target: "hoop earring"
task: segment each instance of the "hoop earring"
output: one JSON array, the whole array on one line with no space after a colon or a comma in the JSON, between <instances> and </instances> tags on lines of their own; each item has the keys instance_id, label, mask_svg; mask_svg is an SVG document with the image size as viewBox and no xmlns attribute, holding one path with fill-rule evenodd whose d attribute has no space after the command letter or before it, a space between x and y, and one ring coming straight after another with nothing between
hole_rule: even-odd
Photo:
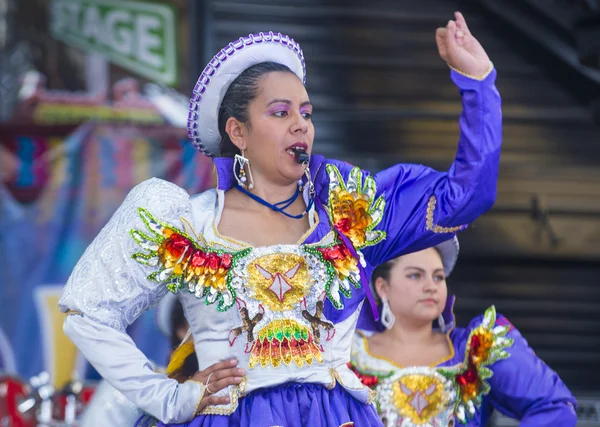
<instances>
[{"instance_id":1,"label":"hoop earring","mask_svg":"<svg viewBox=\"0 0 600 427\"><path fill-rule=\"evenodd\" d=\"M438 318L438 325L441 331L445 333L446 331L446 326L445 321L442 314L440 314Z\"/></svg>"},{"instance_id":2,"label":"hoop earring","mask_svg":"<svg viewBox=\"0 0 600 427\"><path fill-rule=\"evenodd\" d=\"M236 154L234 158L233 169L233 174L237 182L240 186L249 190L254 189L254 183L251 171L250 165L250 161L244 157L244 153L245 152L241 151L241 155Z\"/></svg>"},{"instance_id":3,"label":"hoop earring","mask_svg":"<svg viewBox=\"0 0 600 427\"><path fill-rule=\"evenodd\" d=\"M381 297L382 303L381 322L386 329L391 329L396 321L395 317L390 308L389 303L386 297Z\"/></svg>"}]
</instances>

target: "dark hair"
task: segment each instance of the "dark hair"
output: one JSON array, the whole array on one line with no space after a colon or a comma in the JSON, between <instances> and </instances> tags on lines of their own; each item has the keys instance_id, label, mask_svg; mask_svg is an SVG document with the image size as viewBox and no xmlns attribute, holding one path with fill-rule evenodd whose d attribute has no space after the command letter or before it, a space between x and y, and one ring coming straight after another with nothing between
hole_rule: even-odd
<instances>
[{"instance_id":1,"label":"dark hair","mask_svg":"<svg viewBox=\"0 0 600 427\"><path fill-rule=\"evenodd\" d=\"M371 283L375 298L379 301L380 297L375 286L375 283L378 278L383 278L387 283L390 279L391 270L396 262L397 258L393 259L378 265L373 271L371 277Z\"/></svg>"},{"instance_id":2,"label":"dark hair","mask_svg":"<svg viewBox=\"0 0 600 427\"><path fill-rule=\"evenodd\" d=\"M180 344L181 339L177 335L178 329L184 328L188 326L187 320L184 313L183 307L180 301L176 300L173 305L170 318L171 336L170 335L171 344L172 349L176 347Z\"/></svg>"},{"instance_id":3,"label":"dark hair","mask_svg":"<svg viewBox=\"0 0 600 427\"><path fill-rule=\"evenodd\" d=\"M232 82L227 91L220 106L218 117L218 128L221 139L219 147L221 156L226 157L232 157L240 152L238 148L233 144L225 129L228 119L232 117L245 124L249 124L249 104L258 96L260 79L266 74L273 72L286 72L296 75L287 66L273 62L264 62L252 66L244 71Z\"/></svg>"}]
</instances>

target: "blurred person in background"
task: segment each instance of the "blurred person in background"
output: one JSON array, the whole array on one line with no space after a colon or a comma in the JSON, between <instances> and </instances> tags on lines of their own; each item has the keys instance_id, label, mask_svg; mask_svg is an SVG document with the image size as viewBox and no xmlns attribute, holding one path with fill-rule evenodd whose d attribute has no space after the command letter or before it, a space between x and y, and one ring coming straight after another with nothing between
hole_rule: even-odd
<instances>
[{"instance_id":1,"label":"blurred person in background","mask_svg":"<svg viewBox=\"0 0 600 427\"><path fill-rule=\"evenodd\" d=\"M462 96L463 107L457 156L449 171L441 173L420 165L399 164L374 176L354 166L312 154L314 134L313 108L305 88L305 62L300 46L287 36L270 32L254 34L230 43L210 61L195 86L188 117L188 129L191 140L202 153L213 157L218 178L218 188L191 196L173 183L152 179L136 186L75 267L59 303L68 315L63 329L102 376L139 407L157 419L160 426L184 423L189 426L363 426L382 425L371 401L372 394L347 366L354 332L364 299L377 311L367 278L373 266L450 238L494 204L501 142L501 105L495 84L496 72L486 52L470 32L463 16L456 12L455 19L436 31L437 48ZM178 292L192 331L173 354L166 376L156 372L124 331L143 311L154 306L168 291ZM196 349L200 371L185 375L185 361Z\"/></svg>"},{"instance_id":2,"label":"blurred person in background","mask_svg":"<svg viewBox=\"0 0 600 427\"><path fill-rule=\"evenodd\" d=\"M454 238L430 248L402 256L376 267L371 278L372 285L382 304L381 321L383 331L372 332L357 331L352 345L351 366L362 382L376 392L375 402L385 426L487 426L493 408L510 417L520 420L523 427L557 426L566 427L576 426L575 398L557 374L538 358L518 330L492 306L471 321L466 328L455 327L454 305L455 297L448 293L446 278L451 274L458 257L458 240Z\"/></svg>"}]
</instances>

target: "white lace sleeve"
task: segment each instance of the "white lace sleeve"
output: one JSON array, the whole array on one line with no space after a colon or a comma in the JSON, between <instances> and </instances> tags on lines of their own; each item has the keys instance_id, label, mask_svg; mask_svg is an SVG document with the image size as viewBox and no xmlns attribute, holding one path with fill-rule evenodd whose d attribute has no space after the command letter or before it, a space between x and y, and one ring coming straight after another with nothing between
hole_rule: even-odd
<instances>
[{"instance_id":1,"label":"white lace sleeve","mask_svg":"<svg viewBox=\"0 0 600 427\"><path fill-rule=\"evenodd\" d=\"M146 208L163 221L175 225L181 225L180 217L191 217L189 195L182 189L173 184L157 179L151 179L135 187L118 210L85 252L75 268L66 285L59 304L62 311L78 313L67 317L64 326L65 332L86 358L109 383L122 393L138 407L166 423L180 423L188 421L194 417L202 392L202 384L190 381L180 384L175 380L153 371L152 365L125 332L125 328L143 312L159 302L168 290L164 285L147 278L152 269L135 261L131 256L140 249L130 232L146 228L137 209Z\"/></svg>"},{"instance_id":2,"label":"white lace sleeve","mask_svg":"<svg viewBox=\"0 0 600 427\"><path fill-rule=\"evenodd\" d=\"M130 234L133 229L146 229L137 208L143 207L149 209L155 217L174 225L179 225L181 217L191 218L191 210L188 193L176 185L159 179L153 178L142 183L134 188L114 215L87 249L77 264L68 280L59 303L61 310L65 312L70 310L79 312L99 323L123 331L146 310L152 308L168 291L166 287L157 282L146 279L151 269L135 261L132 256L140 248Z\"/></svg>"}]
</instances>

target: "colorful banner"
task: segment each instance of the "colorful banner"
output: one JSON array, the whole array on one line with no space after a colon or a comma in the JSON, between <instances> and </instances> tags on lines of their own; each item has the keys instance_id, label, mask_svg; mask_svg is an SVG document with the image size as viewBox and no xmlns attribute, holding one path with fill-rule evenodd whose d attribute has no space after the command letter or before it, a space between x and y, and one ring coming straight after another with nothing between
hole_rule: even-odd
<instances>
[{"instance_id":1,"label":"colorful banner","mask_svg":"<svg viewBox=\"0 0 600 427\"><path fill-rule=\"evenodd\" d=\"M109 88L103 88L95 92L74 92L50 90L46 87L46 77L35 71L28 71L22 78L22 84L19 93L19 100L10 123L23 125L32 123L38 126L73 126L91 120L104 122L143 125L169 125L158 110L162 107L141 93L140 81L132 78L125 78L116 82L111 89L109 98Z\"/></svg>"},{"instance_id":2,"label":"colorful banner","mask_svg":"<svg viewBox=\"0 0 600 427\"><path fill-rule=\"evenodd\" d=\"M83 373L87 368L74 347L62 331L63 314L59 312L57 302L64 284L78 259L94 237L109 219L133 186L151 177L158 177L174 182L192 194L213 186L212 162L199 154L183 136L181 130L170 128L157 128L87 123L65 138L44 132L45 136L33 133L0 131L0 256L0 370L12 371L27 378L44 370L50 373L56 386L66 383L75 372ZM128 331L141 349L156 363L165 364L168 352L168 340L157 331L154 312L147 312Z\"/></svg>"}]
</instances>

